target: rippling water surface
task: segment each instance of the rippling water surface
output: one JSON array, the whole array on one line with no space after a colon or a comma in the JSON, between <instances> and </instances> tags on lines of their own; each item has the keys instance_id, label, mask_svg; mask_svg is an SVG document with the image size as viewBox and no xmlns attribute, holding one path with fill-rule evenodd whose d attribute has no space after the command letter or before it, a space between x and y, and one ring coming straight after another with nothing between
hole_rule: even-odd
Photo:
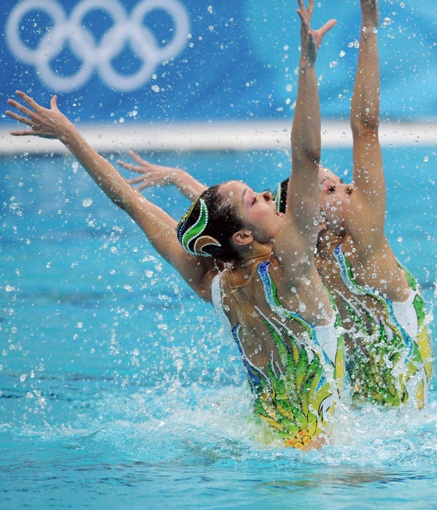
<instances>
[{"instance_id":1,"label":"rippling water surface","mask_svg":"<svg viewBox=\"0 0 437 510\"><path fill-rule=\"evenodd\" d=\"M161 262L133 223L103 197L94 184L69 157L19 158L0 160L2 216L0 382L0 509L94 508L119 509L153 508L330 508L437 508L437 393L432 386L429 406L422 412L409 408L387 411L368 407L360 410L340 409L334 445L307 454L283 448L252 420L249 394L236 347L222 332L211 308L197 299L167 264ZM398 257L419 278L432 314L434 301L436 230L435 200L436 152L431 147L385 150L389 196L387 230ZM240 176L257 190L272 186L287 173L287 155L281 152L147 155L152 160L184 167L209 184ZM172 189L146 191L175 216L180 216L187 205ZM325 164L350 175L349 157L345 151L324 151Z\"/></svg>"}]
</instances>

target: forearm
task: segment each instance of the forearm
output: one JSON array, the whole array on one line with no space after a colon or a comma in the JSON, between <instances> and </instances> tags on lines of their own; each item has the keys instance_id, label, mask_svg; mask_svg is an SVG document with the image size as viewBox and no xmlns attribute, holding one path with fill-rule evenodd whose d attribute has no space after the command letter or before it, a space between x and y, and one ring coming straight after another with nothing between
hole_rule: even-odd
<instances>
[{"instance_id":1,"label":"forearm","mask_svg":"<svg viewBox=\"0 0 437 510\"><path fill-rule=\"evenodd\" d=\"M118 206L124 209L128 209L129 205L132 201L136 192L127 184L125 180L113 166L93 149L74 126L69 121L65 121L59 127L58 138L75 157L106 195Z\"/></svg>"},{"instance_id":2,"label":"forearm","mask_svg":"<svg viewBox=\"0 0 437 510\"><path fill-rule=\"evenodd\" d=\"M198 197L201 193L207 189L206 187L185 171L177 168L173 168L171 176L171 182L185 197L191 201Z\"/></svg>"},{"instance_id":3,"label":"forearm","mask_svg":"<svg viewBox=\"0 0 437 510\"><path fill-rule=\"evenodd\" d=\"M379 127L380 103L380 76L377 31L377 21L373 20L363 11L360 40L360 46L356 76L351 106L351 126L354 133L360 133L367 132L371 135L376 135Z\"/></svg>"},{"instance_id":4,"label":"forearm","mask_svg":"<svg viewBox=\"0 0 437 510\"><path fill-rule=\"evenodd\" d=\"M321 148L321 125L319 96L316 76L315 65L306 58L301 57L300 61L298 83L298 92L291 134L292 166L297 169L304 164L307 171L308 169L308 162L311 166L318 165L320 160Z\"/></svg>"}]
</instances>

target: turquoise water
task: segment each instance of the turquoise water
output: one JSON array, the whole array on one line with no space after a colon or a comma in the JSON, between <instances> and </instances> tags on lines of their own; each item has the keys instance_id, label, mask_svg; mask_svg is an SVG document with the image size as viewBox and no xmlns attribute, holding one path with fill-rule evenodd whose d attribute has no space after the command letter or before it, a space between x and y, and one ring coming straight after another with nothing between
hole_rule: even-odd
<instances>
[{"instance_id":1,"label":"turquoise water","mask_svg":"<svg viewBox=\"0 0 437 510\"><path fill-rule=\"evenodd\" d=\"M359 509L384 508L437 509L437 392L432 386L428 408L420 412L412 408L384 411L370 407L359 410L341 409L334 445L305 454L283 447L263 435L251 418L250 397L235 345L222 332L210 306L200 302L169 266L159 260L135 225L107 200L71 157L44 156L0 159L2 234L1 242L0 435L0 509L99 508L109 509L224 508ZM385 158L389 195L388 200L387 231L398 257L419 278L431 313L435 300L437 223L435 207L436 149L418 146L407 148L386 148ZM260 191L273 185L287 173L288 155L281 152L170 154L146 155L150 160L185 167L208 184L239 176ZM172 188L145 192L177 217L181 215L187 204ZM324 164L350 175L349 151L324 151Z\"/></svg>"}]
</instances>

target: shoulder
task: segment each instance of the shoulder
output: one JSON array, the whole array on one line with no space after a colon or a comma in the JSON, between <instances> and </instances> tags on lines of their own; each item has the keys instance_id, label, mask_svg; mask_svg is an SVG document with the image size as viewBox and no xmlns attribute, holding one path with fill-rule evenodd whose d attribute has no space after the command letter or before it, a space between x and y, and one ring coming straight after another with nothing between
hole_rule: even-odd
<instances>
[{"instance_id":1,"label":"shoulder","mask_svg":"<svg viewBox=\"0 0 437 510\"><path fill-rule=\"evenodd\" d=\"M200 298L209 303L213 303L213 294L217 292L219 288L220 282L220 278L221 274L216 267L210 267L204 274L202 278L193 288Z\"/></svg>"}]
</instances>

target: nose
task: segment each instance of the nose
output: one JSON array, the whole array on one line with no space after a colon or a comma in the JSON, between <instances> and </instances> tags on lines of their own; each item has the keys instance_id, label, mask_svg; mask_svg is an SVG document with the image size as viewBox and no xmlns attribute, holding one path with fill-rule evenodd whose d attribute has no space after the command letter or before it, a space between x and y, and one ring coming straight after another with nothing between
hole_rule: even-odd
<instances>
[{"instance_id":1,"label":"nose","mask_svg":"<svg viewBox=\"0 0 437 510\"><path fill-rule=\"evenodd\" d=\"M273 196L270 190L268 189L262 192L262 194L263 198L267 201L271 201L273 197Z\"/></svg>"}]
</instances>

